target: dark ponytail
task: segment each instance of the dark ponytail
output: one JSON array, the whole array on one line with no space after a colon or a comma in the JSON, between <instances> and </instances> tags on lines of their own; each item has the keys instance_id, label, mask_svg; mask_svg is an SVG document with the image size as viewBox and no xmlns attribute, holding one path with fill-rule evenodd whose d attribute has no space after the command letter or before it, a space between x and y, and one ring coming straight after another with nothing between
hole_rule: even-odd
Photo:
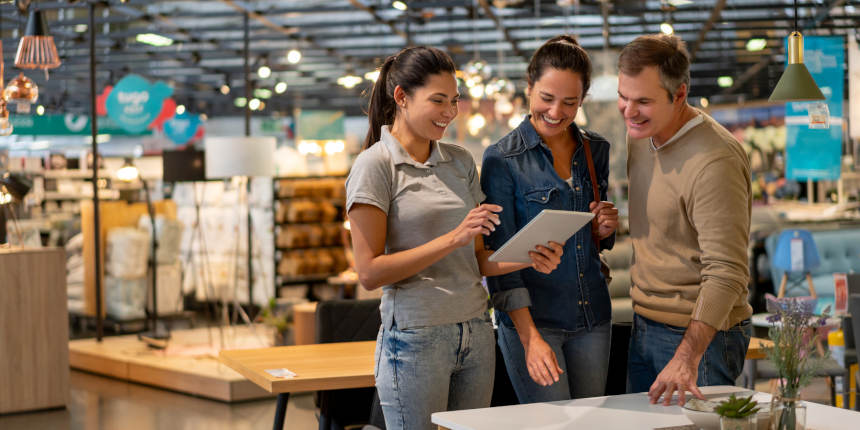
<instances>
[{"instance_id":1,"label":"dark ponytail","mask_svg":"<svg viewBox=\"0 0 860 430\"><path fill-rule=\"evenodd\" d=\"M365 150L381 139L381 126L393 124L397 112L397 108L394 98L394 90L399 85L409 96L416 89L425 85L429 76L446 72L453 74L457 71L453 61L445 52L436 48L423 46L402 49L398 54L388 57L381 66L379 75L372 89L367 112L369 124L369 128L364 145Z\"/></svg>"},{"instance_id":2,"label":"dark ponytail","mask_svg":"<svg viewBox=\"0 0 860 430\"><path fill-rule=\"evenodd\" d=\"M569 35L560 35L550 39L535 51L527 68L527 79L530 87L541 78L547 67L579 73L582 77L583 91L583 96L587 95L590 85L590 80L592 69L591 61L587 53L579 44L575 38Z\"/></svg>"}]
</instances>

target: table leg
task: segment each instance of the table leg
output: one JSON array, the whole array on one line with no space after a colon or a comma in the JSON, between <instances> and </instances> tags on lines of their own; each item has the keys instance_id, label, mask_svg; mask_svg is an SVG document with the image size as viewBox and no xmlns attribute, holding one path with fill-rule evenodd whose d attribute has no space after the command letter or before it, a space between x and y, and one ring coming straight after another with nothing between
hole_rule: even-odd
<instances>
[{"instance_id":1,"label":"table leg","mask_svg":"<svg viewBox=\"0 0 860 430\"><path fill-rule=\"evenodd\" d=\"M274 421L273 430L283 430L284 427L285 415L289 398L289 393L279 393L277 399L277 404L276 408Z\"/></svg>"}]
</instances>

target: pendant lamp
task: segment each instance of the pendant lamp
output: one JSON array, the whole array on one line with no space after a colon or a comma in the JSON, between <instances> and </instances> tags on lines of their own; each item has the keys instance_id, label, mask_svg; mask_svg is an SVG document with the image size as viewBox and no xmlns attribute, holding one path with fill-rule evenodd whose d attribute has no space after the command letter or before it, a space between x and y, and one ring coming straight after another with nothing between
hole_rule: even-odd
<instances>
[{"instance_id":1,"label":"pendant lamp","mask_svg":"<svg viewBox=\"0 0 860 430\"><path fill-rule=\"evenodd\" d=\"M788 64L769 99L770 102L787 102L804 101L825 100L824 96L807 69L803 63L803 37L797 29L797 0L794 0L794 30L788 37Z\"/></svg>"},{"instance_id":2,"label":"pendant lamp","mask_svg":"<svg viewBox=\"0 0 860 430\"><path fill-rule=\"evenodd\" d=\"M30 69L44 69L47 80L48 74L47 70L55 68L61 64L54 41L53 37L49 34L47 22L42 11L34 8L30 12L24 36L20 39L15 59L15 66L19 68Z\"/></svg>"},{"instance_id":3,"label":"pendant lamp","mask_svg":"<svg viewBox=\"0 0 860 430\"><path fill-rule=\"evenodd\" d=\"M4 88L4 62L2 56L2 41L0 41L0 136L9 136L13 131L13 127L9 119L9 111L7 107L7 102L3 96Z\"/></svg>"}]
</instances>

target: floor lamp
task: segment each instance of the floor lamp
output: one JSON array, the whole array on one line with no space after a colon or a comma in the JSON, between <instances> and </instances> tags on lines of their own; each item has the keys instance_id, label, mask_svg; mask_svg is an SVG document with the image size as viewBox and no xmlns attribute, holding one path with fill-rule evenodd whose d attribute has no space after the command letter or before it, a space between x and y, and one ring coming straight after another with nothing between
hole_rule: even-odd
<instances>
[{"instance_id":1,"label":"floor lamp","mask_svg":"<svg viewBox=\"0 0 860 430\"><path fill-rule=\"evenodd\" d=\"M251 177L271 177L274 173L273 157L277 140L273 137L248 137L236 136L234 137L211 137L205 139L205 167L207 179L225 179L238 176L246 178L247 240L247 271L248 303L253 307L252 228L251 210L249 201Z\"/></svg>"},{"instance_id":2,"label":"floor lamp","mask_svg":"<svg viewBox=\"0 0 860 430\"><path fill-rule=\"evenodd\" d=\"M144 191L147 210L150 218L151 226L151 245L149 261L149 269L151 273L151 290L152 304L149 315L149 330L143 333L139 334L139 339L143 340L152 346L159 347L166 347L163 343L170 338L170 332L166 329L160 329L158 322L157 299L157 256L158 244L155 215L155 211L151 201L150 193L147 183L140 175L138 168L134 166L131 159L126 159L125 163L116 173L117 178L123 182L130 183L139 178Z\"/></svg>"}]
</instances>

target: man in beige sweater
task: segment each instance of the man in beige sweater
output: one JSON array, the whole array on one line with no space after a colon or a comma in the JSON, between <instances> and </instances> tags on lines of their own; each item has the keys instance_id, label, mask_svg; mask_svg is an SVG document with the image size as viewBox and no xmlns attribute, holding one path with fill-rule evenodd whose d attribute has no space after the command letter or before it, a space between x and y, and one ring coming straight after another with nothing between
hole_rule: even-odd
<instances>
[{"instance_id":1,"label":"man in beige sweater","mask_svg":"<svg viewBox=\"0 0 860 430\"><path fill-rule=\"evenodd\" d=\"M678 404L685 403L685 390L702 399L698 385L732 385L741 372L751 330L749 320L752 310L747 301L749 276L747 254L751 210L750 169L746 153L729 132L710 117L686 103L689 90L689 56L682 40L674 36L650 35L639 37L625 47L619 57L619 109L626 123L628 135L629 218L634 254L631 275L635 317L628 362L628 391L634 392L648 391L652 403L670 404L673 392L678 391Z\"/></svg>"}]
</instances>

